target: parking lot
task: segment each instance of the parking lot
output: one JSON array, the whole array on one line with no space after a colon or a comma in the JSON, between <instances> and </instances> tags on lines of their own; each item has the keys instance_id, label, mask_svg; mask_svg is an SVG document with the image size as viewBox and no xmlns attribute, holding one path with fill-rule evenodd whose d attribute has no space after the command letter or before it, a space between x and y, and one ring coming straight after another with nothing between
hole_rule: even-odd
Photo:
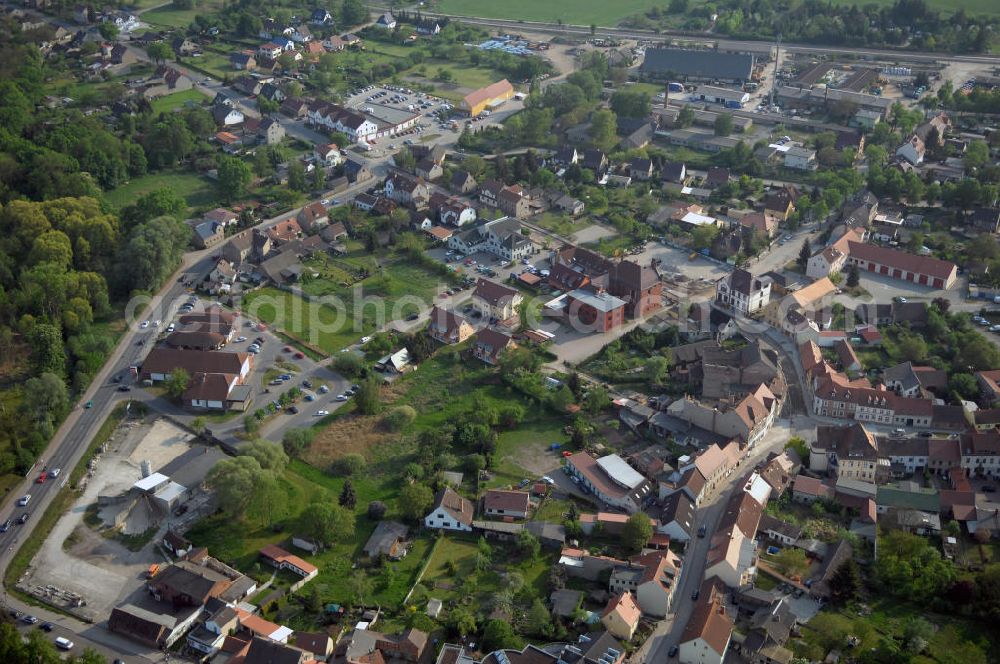
<instances>
[{"instance_id":1,"label":"parking lot","mask_svg":"<svg viewBox=\"0 0 1000 664\"><path fill-rule=\"evenodd\" d=\"M512 99L494 111L472 120L456 111L453 102L430 94L412 90L403 86L377 85L364 88L347 97L346 106L379 116L379 106L394 113L402 111L411 112L421 116L414 127L393 136L381 137L372 141L372 156L378 156L398 150L405 146L427 141L446 146L454 145L467 124L474 130L493 124L498 124L511 115L523 109L523 102Z\"/></svg>"}]
</instances>

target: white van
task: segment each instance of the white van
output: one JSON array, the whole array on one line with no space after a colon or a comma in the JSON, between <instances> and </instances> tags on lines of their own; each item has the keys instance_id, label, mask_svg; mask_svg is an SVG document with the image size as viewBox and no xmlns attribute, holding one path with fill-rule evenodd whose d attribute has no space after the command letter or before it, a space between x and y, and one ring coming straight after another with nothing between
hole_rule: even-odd
<instances>
[{"instance_id":1,"label":"white van","mask_svg":"<svg viewBox=\"0 0 1000 664\"><path fill-rule=\"evenodd\" d=\"M61 650L71 650L74 646L73 642L63 637L58 637L55 639L55 643Z\"/></svg>"},{"instance_id":2,"label":"white van","mask_svg":"<svg viewBox=\"0 0 1000 664\"><path fill-rule=\"evenodd\" d=\"M19 499L17 504L20 506L27 506L31 499L31 494L26 494Z\"/></svg>"}]
</instances>

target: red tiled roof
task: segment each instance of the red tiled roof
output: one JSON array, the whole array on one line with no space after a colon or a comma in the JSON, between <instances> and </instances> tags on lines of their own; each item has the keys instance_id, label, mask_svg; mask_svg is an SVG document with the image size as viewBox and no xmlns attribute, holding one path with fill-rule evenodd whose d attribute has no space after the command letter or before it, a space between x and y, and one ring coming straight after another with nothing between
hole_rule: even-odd
<instances>
[{"instance_id":1,"label":"red tiled roof","mask_svg":"<svg viewBox=\"0 0 1000 664\"><path fill-rule=\"evenodd\" d=\"M503 490L492 489L488 491L484 497L484 508L489 511L492 510L498 510L506 512L518 512L527 513L530 505L529 493L523 491Z\"/></svg>"},{"instance_id":2,"label":"red tiled roof","mask_svg":"<svg viewBox=\"0 0 1000 664\"><path fill-rule=\"evenodd\" d=\"M865 243L850 241L848 244L850 257L857 260L862 260L918 274L922 274L946 280L958 269L954 263L926 256L920 256L893 249Z\"/></svg>"}]
</instances>

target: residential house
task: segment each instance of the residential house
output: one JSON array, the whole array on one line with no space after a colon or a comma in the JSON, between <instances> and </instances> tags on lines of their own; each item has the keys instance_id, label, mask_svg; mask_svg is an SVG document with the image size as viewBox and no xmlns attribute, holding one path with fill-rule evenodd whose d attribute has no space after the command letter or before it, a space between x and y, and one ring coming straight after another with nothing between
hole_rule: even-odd
<instances>
[{"instance_id":1,"label":"residential house","mask_svg":"<svg viewBox=\"0 0 1000 664\"><path fill-rule=\"evenodd\" d=\"M926 148L924 140L915 134L905 142L895 152L896 156L914 166L921 164L924 159Z\"/></svg>"},{"instance_id":2,"label":"residential house","mask_svg":"<svg viewBox=\"0 0 1000 664\"><path fill-rule=\"evenodd\" d=\"M319 145L314 150L314 155L319 162L326 166L331 167L336 166L343 162L343 156L339 148L336 144Z\"/></svg>"},{"instance_id":3,"label":"residential house","mask_svg":"<svg viewBox=\"0 0 1000 664\"><path fill-rule=\"evenodd\" d=\"M786 186L769 192L764 196L763 210L766 214L769 212L782 221L785 221L788 217L795 209L794 202L798 194L797 190L792 186Z\"/></svg>"},{"instance_id":4,"label":"residential house","mask_svg":"<svg viewBox=\"0 0 1000 664\"><path fill-rule=\"evenodd\" d=\"M205 249L214 247L221 243L225 238L224 225L214 221L205 221L194 226L193 242L198 248Z\"/></svg>"},{"instance_id":5,"label":"residential house","mask_svg":"<svg viewBox=\"0 0 1000 664\"><path fill-rule=\"evenodd\" d=\"M285 130L278 119L269 117L262 119L258 130L258 134L263 140L264 144L269 145L276 145L281 143L285 136Z\"/></svg>"},{"instance_id":6,"label":"residential house","mask_svg":"<svg viewBox=\"0 0 1000 664\"><path fill-rule=\"evenodd\" d=\"M771 292L771 281L766 278L755 278L750 272L737 267L733 272L719 280L716 284L716 301L720 304L726 306L743 315L750 315L761 309L769 303Z\"/></svg>"},{"instance_id":7,"label":"residential house","mask_svg":"<svg viewBox=\"0 0 1000 664\"><path fill-rule=\"evenodd\" d=\"M466 170L456 170L453 174L450 183L450 188L454 191L460 194L469 194L475 191L477 187L477 182Z\"/></svg>"},{"instance_id":8,"label":"residential house","mask_svg":"<svg viewBox=\"0 0 1000 664\"><path fill-rule=\"evenodd\" d=\"M763 511L763 505L747 492L735 492L727 502L726 507L714 534L711 539L706 559L704 576L707 580L716 577L730 588L740 588L751 582L756 576L756 534Z\"/></svg>"},{"instance_id":9,"label":"residential house","mask_svg":"<svg viewBox=\"0 0 1000 664\"><path fill-rule=\"evenodd\" d=\"M390 31L395 29L397 25L397 21L393 15L389 12L385 12L379 16L375 23L376 26Z\"/></svg>"},{"instance_id":10,"label":"residential house","mask_svg":"<svg viewBox=\"0 0 1000 664\"><path fill-rule=\"evenodd\" d=\"M695 522L694 500L685 491L675 491L666 497L662 502L663 506L658 518L660 523L657 531L670 537L671 541L686 542L691 540Z\"/></svg>"},{"instance_id":11,"label":"residential house","mask_svg":"<svg viewBox=\"0 0 1000 664\"><path fill-rule=\"evenodd\" d=\"M363 183L373 179L375 176L365 163L360 162L347 158L344 164L344 171L351 183Z\"/></svg>"},{"instance_id":12,"label":"residential house","mask_svg":"<svg viewBox=\"0 0 1000 664\"><path fill-rule=\"evenodd\" d=\"M727 588L711 579L703 582L690 617L680 637L679 650L679 661L685 664L723 664L726 658L732 637L734 618L726 609Z\"/></svg>"},{"instance_id":13,"label":"residential house","mask_svg":"<svg viewBox=\"0 0 1000 664\"><path fill-rule=\"evenodd\" d=\"M635 157L629 164L629 176L636 180L646 181L652 178L653 172L653 164L651 160L647 158Z\"/></svg>"},{"instance_id":14,"label":"residential house","mask_svg":"<svg viewBox=\"0 0 1000 664\"><path fill-rule=\"evenodd\" d=\"M488 320L506 321L516 316L523 298L521 294L516 290L486 279L480 278L472 294L472 307Z\"/></svg>"},{"instance_id":15,"label":"residential house","mask_svg":"<svg viewBox=\"0 0 1000 664\"><path fill-rule=\"evenodd\" d=\"M563 317L574 329L605 333L623 324L625 319L626 302L602 290L596 291L588 289L577 289L565 295L561 301Z\"/></svg>"},{"instance_id":16,"label":"residential house","mask_svg":"<svg viewBox=\"0 0 1000 664\"><path fill-rule=\"evenodd\" d=\"M534 253L535 247L529 237L522 232L523 228L519 220L511 217L504 217L480 224L455 234L449 240L448 247L464 255L468 255L480 252L487 252L499 257L505 261L517 261L527 257Z\"/></svg>"},{"instance_id":17,"label":"residential house","mask_svg":"<svg viewBox=\"0 0 1000 664\"><path fill-rule=\"evenodd\" d=\"M704 186L709 189L714 189L728 184L731 176L729 168L723 167L713 167L715 166L709 168L704 182Z\"/></svg>"},{"instance_id":18,"label":"residential house","mask_svg":"<svg viewBox=\"0 0 1000 664\"><path fill-rule=\"evenodd\" d=\"M420 180L395 171L385 181L385 194L388 198L401 204L418 208L426 206L429 196L428 187Z\"/></svg>"},{"instance_id":19,"label":"residential house","mask_svg":"<svg viewBox=\"0 0 1000 664\"><path fill-rule=\"evenodd\" d=\"M582 168L591 170L599 177L608 169L609 163L607 156L603 151L596 149L585 149L581 155L580 164Z\"/></svg>"},{"instance_id":20,"label":"residential house","mask_svg":"<svg viewBox=\"0 0 1000 664\"><path fill-rule=\"evenodd\" d=\"M683 184L687 179L686 165L682 162L669 161L663 164L661 171L661 177L662 181L668 183Z\"/></svg>"},{"instance_id":21,"label":"residential house","mask_svg":"<svg viewBox=\"0 0 1000 664\"><path fill-rule=\"evenodd\" d=\"M511 337L491 328L485 328L476 333L472 350L473 356L482 361L492 365L497 365L503 352L510 348L516 347L516 345Z\"/></svg>"},{"instance_id":22,"label":"residential house","mask_svg":"<svg viewBox=\"0 0 1000 664\"><path fill-rule=\"evenodd\" d=\"M324 227L329 224L329 214L326 206L320 202L316 201L301 208L296 216L299 226L306 231L314 234Z\"/></svg>"},{"instance_id":23,"label":"residential house","mask_svg":"<svg viewBox=\"0 0 1000 664\"><path fill-rule=\"evenodd\" d=\"M705 404L689 396L682 397L668 406L667 410L669 414L693 425L727 438L737 438L745 442L748 447L752 447L766 434L773 422L777 412L779 401L766 385L760 384L755 391L747 394L735 404L731 401L714 404Z\"/></svg>"},{"instance_id":24,"label":"residential house","mask_svg":"<svg viewBox=\"0 0 1000 664\"><path fill-rule=\"evenodd\" d=\"M751 230L769 239L773 238L778 233L780 225L780 220L772 214L768 214L761 212L753 212L740 217L740 227Z\"/></svg>"},{"instance_id":25,"label":"residential house","mask_svg":"<svg viewBox=\"0 0 1000 664\"><path fill-rule=\"evenodd\" d=\"M444 344L452 344L461 343L473 335L474 329L464 317L434 305L429 317L428 334L432 338Z\"/></svg>"},{"instance_id":26,"label":"residential house","mask_svg":"<svg viewBox=\"0 0 1000 664\"><path fill-rule=\"evenodd\" d=\"M269 544L262 547L259 551L259 555L264 562L280 570L288 570L306 580L314 578L318 573L318 568L297 556L286 551L278 546Z\"/></svg>"},{"instance_id":27,"label":"residential house","mask_svg":"<svg viewBox=\"0 0 1000 664\"><path fill-rule=\"evenodd\" d=\"M433 507L430 512L424 519L424 526L430 529L438 529L471 532L474 509L472 503L454 491L449 487L445 487L436 493Z\"/></svg>"},{"instance_id":28,"label":"residential house","mask_svg":"<svg viewBox=\"0 0 1000 664\"><path fill-rule=\"evenodd\" d=\"M680 557L668 549L649 551L631 558L626 566L616 567L612 572L609 582L611 593L632 593L643 614L663 619L670 611L681 572L682 561Z\"/></svg>"},{"instance_id":29,"label":"residential house","mask_svg":"<svg viewBox=\"0 0 1000 664\"><path fill-rule=\"evenodd\" d=\"M601 623L609 633L616 638L627 641L633 637L641 618L641 612L631 593L625 592L610 599L601 616Z\"/></svg>"},{"instance_id":30,"label":"residential house","mask_svg":"<svg viewBox=\"0 0 1000 664\"><path fill-rule=\"evenodd\" d=\"M501 518L506 520L515 519L526 519L531 508L530 495L525 491L491 489L487 491L483 498L483 512L488 516Z\"/></svg>"}]
</instances>

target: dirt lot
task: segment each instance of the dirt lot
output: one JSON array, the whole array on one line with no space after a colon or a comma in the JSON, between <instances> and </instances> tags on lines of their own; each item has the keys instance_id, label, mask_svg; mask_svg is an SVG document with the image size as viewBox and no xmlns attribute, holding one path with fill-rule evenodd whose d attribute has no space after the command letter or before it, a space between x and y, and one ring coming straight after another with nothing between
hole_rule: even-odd
<instances>
[{"instance_id":1,"label":"dirt lot","mask_svg":"<svg viewBox=\"0 0 1000 664\"><path fill-rule=\"evenodd\" d=\"M88 620L104 620L112 607L141 586L144 572L152 562L163 562L162 555L156 552L153 544L148 544L140 551L131 551L118 541L104 537L82 523L88 505L95 503L99 495L112 496L127 490L140 478L140 460L149 460L154 471L189 449L190 435L167 421L158 420L126 421L115 431L92 471L83 494L57 523L20 583L24 589L46 597L51 603L62 604ZM77 608L70 607L75 597L80 597L85 604Z\"/></svg>"}]
</instances>

